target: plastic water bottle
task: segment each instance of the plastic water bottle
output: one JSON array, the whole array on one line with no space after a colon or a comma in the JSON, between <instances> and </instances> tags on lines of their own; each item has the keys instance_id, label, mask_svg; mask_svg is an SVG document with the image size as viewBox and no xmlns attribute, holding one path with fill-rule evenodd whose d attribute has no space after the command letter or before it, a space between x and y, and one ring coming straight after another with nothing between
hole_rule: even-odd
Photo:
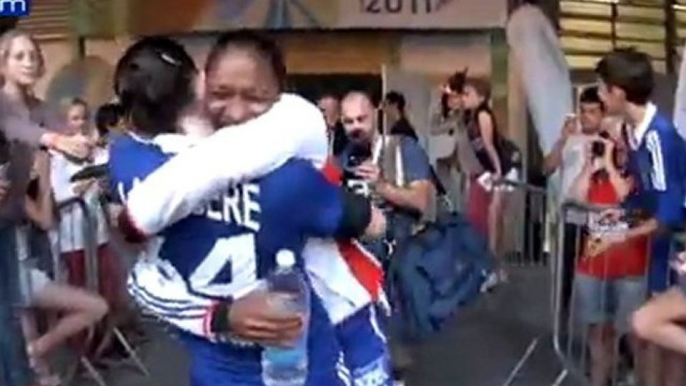
<instances>
[{"instance_id":1,"label":"plastic water bottle","mask_svg":"<svg viewBox=\"0 0 686 386\"><path fill-rule=\"evenodd\" d=\"M310 298L309 291L302 273L295 268L295 255L290 250L280 250L276 256L277 268L267 281L268 290L271 296L272 304L277 310L289 314L297 313L306 317L305 327L302 335L292 347L265 347L262 356L262 376L265 386L301 386L305 384L308 370L307 335L307 321L309 317Z\"/></svg>"}]
</instances>

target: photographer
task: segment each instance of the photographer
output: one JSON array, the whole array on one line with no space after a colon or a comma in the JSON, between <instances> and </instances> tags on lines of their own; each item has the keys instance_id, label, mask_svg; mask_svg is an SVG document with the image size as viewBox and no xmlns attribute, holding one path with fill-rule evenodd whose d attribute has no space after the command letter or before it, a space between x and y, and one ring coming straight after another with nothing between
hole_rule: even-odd
<instances>
[{"instance_id":1,"label":"photographer","mask_svg":"<svg viewBox=\"0 0 686 386\"><path fill-rule=\"evenodd\" d=\"M546 156L543 163L543 174L550 176L559 172L561 181L559 193L557 197L559 203L563 203L573 195L572 185L577 179L587 162L586 150L599 134L605 113L598 92L598 87L586 87L581 93L578 100L578 115L571 115L566 119L559 138L552 149ZM571 241L580 239L581 227L585 224L586 218L585 213L577 210L569 210L565 212L564 225L564 236L563 261L565 274L562 281L562 306L565 313L569 312L569 304L572 294L572 285L573 265L580 252L578 243Z\"/></svg>"},{"instance_id":2,"label":"photographer","mask_svg":"<svg viewBox=\"0 0 686 386\"><path fill-rule=\"evenodd\" d=\"M339 162L345 172L344 184L354 192L380 200L390 213L388 238L394 242L399 242L411 235L414 227L429 209L433 192L430 168L427 155L417 142L406 136L389 135L386 139L380 135L376 127L375 109L369 97L364 93L352 92L343 99L342 105L343 125L350 142L339 158ZM382 257L386 254L375 250L377 257Z\"/></svg>"},{"instance_id":3,"label":"photographer","mask_svg":"<svg viewBox=\"0 0 686 386\"><path fill-rule=\"evenodd\" d=\"M579 322L588 328L588 343L591 359L591 386L601 386L608 383L615 359L615 349L616 340L630 333L630 315L644 302L646 287L644 279L648 262L648 240L647 236L626 237L626 233L634 219L625 213L616 221L603 218L602 213L590 213L587 223L588 234L577 261L574 282ZM583 169L571 186L571 195L579 202L597 205L618 206L632 189L632 182L623 169L627 158L627 146L621 138L612 138L604 131L585 146ZM644 362L637 357L641 354L638 343L634 336L628 337L636 365ZM645 373L639 369L639 376Z\"/></svg>"},{"instance_id":4,"label":"photographer","mask_svg":"<svg viewBox=\"0 0 686 386\"><path fill-rule=\"evenodd\" d=\"M400 243L409 238L429 209L434 190L428 158L424 151L416 141L406 136L399 135L381 136L376 128L376 111L368 95L358 92L351 92L342 100L342 122L349 140L348 144L339 157L339 164L344 171L343 184L360 195L370 196L387 212L388 228L385 240L365 242L365 246L379 258L385 259L390 252L388 245ZM390 333L391 337L391 352L393 357L395 378L399 378L412 362L403 338L397 330L399 326L394 315Z\"/></svg>"}]
</instances>

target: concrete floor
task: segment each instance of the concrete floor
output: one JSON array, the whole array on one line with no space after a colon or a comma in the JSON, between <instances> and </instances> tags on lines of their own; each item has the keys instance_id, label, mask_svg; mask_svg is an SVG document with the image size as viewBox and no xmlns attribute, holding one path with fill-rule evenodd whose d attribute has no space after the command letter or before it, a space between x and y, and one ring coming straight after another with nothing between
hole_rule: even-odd
<instances>
[{"instance_id":1,"label":"concrete floor","mask_svg":"<svg viewBox=\"0 0 686 386\"><path fill-rule=\"evenodd\" d=\"M550 319L547 310L550 303L548 273L547 268L512 271L510 283L500 287L493 293L482 296L477 302L466 309L439 335L417 347L415 351L416 366L409 376L409 386L499 386L504 384L512 370L535 339L539 339L537 348L512 384L518 386L534 386L553 385L562 368L552 349L549 331ZM186 386L188 382L187 374L188 366L187 359L176 343L160 331L153 329L151 342L141 349L141 353L151 372L151 377L143 377L130 367L123 367L107 371L105 375L109 386ZM79 381L75 386L94 385L93 381ZM573 380L567 379L563 385L578 385Z\"/></svg>"}]
</instances>

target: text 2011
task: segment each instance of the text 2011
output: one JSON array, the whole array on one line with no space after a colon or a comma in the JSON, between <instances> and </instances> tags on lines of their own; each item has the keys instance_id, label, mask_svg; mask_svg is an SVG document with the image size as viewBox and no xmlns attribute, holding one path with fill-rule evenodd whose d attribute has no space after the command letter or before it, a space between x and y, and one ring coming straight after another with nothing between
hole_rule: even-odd
<instances>
[{"instance_id":1,"label":"text 2011","mask_svg":"<svg viewBox=\"0 0 686 386\"><path fill-rule=\"evenodd\" d=\"M436 11L436 0L360 0L362 12L372 14L397 14L401 13L422 14L432 13Z\"/></svg>"}]
</instances>

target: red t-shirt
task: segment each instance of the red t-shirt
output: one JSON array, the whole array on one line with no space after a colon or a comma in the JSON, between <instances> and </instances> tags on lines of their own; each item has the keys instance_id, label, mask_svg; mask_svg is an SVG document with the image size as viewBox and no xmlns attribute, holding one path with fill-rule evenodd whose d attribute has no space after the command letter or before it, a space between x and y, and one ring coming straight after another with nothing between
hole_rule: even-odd
<instances>
[{"instance_id":1,"label":"red t-shirt","mask_svg":"<svg viewBox=\"0 0 686 386\"><path fill-rule=\"evenodd\" d=\"M597 215L590 214L588 222L588 235L584 242L580 259L577 265L577 272L604 279L611 279L634 276L641 276L646 273L648 261L648 237L638 237L614 245L605 252L595 256L588 256L586 252L589 242L598 237L612 237L612 233L628 229L628 224L624 222L613 224L600 224L597 220ZM607 178L599 178L592 181L589 188L588 197L589 202L593 204L602 204L615 205L619 204L619 199L613 186Z\"/></svg>"}]
</instances>

